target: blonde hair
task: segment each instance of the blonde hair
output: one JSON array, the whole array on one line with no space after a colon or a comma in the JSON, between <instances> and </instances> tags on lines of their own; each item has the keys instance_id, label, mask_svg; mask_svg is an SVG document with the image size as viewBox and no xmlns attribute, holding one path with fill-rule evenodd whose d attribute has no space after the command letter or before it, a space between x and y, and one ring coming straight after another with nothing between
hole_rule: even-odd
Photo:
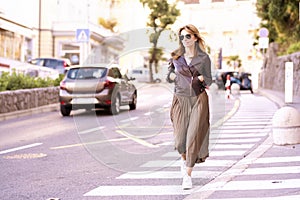
<instances>
[{"instance_id":1,"label":"blonde hair","mask_svg":"<svg viewBox=\"0 0 300 200\"><path fill-rule=\"evenodd\" d=\"M193 35L197 38L196 44L198 44L199 45L195 45L195 49L194 53L196 54L199 50L203 50L201 51L206 52L205 46L205 42L201 36L199 30L193 25L191 23L180 28L178 32L178 36L181 34L182 30L186 30L189 33ZM171 55L173 59L177 59L185 53L185 49L183 45L181 40L179 40L179 48L172 52Z\"/></svg>"}]
</instances>

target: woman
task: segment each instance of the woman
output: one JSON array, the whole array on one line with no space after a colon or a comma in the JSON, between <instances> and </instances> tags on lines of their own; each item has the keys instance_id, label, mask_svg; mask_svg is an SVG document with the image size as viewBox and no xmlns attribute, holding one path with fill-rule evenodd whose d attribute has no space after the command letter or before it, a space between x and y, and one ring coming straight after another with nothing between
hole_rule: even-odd
<instances>
[{"instance_id":1,"label":"woman","mask_svg":"<svg viewBox=\"0 0 300 200\"><path fill-rule=\"evenodd\" d=\"M204 41L201 37L199 32L194 25L187 25L179 29L179 48L172 53L169 70L174 72L176 74L175 83L175 89L171 108L170 115L174 130L175 149L181 154L181 171L183 176L182 189L192 189L192 181L191 176L193 168L196 163L204 162L208 156L209 130L210 126L209 119L209 108L208 95L204 89L212 83L211 70L211 62L209 57L205 50ZM170 72L167 80L170 82Z\"/></svg>"}]
</instances>

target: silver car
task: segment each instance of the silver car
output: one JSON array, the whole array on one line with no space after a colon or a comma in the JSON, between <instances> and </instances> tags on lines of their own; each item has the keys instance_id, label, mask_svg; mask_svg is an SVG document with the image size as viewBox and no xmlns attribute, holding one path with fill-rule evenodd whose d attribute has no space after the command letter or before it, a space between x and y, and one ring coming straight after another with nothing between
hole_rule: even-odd
<instances>
[{"instance_id":1,"label":"silver car","mask_svg":"<svg viewBox=\"0 0 300 200\"><path fill-rule=\"evenodd\" d=\"M60 86L59 98L60 104L60 111L63 116L69 116L71 111L72 110L86 108L84 109L102 108L106 109L112 114L118 114L120 111L120 106L125 105L129 105L130 110L136 109L137 101L137 88L132 84L131 79L128 79L126 75L122 75L118 66L106 64L94 64L96 65L77 66L73 66L68 69L63 80L61 81Z\"/></svg>"}]
</instances>

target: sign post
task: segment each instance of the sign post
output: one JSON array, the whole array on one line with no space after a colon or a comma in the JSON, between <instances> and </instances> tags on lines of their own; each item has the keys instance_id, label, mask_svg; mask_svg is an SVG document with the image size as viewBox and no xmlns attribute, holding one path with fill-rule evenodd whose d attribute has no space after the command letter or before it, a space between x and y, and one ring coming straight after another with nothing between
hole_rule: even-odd
<instances>
[{"instance_id":1,"label":"sign post","mask_svg":"<svg viewBox=\"0 0 300 200\"><path fill-rule=\"evenodd\" d=\"M285 65L285 103L292 103L293 101L293 62L286 62Z\"/></svg>"},{"instance_id":2,"label":"sign post","mask_svg":"<svg viewBox=\"0 0 300 200\"><path fill-rule=\"evenodd\" d=\"M269 40L268 36L269 32L268 29L263 27L259 31L259 48L262 49L263 53L263 58L265 61L265 49L267 49L269 44ZM262 86L264 89L265 83L265 66L263 66L262 81ZM263 62L264 64L264 61Z\"/></svg>"},{"instance_id":3,"label":"sign post","mask_svg":"<svg viewBox=\"0 0 300 200\"><path fill-rule=\"evenodd\" d=\"M76 29L76 41L79 43L81 43L80 48L79 64L82 65L87 58L88 56L88 45L90 37L90 30L88 29Z\"/></svg>"}]
</instances>

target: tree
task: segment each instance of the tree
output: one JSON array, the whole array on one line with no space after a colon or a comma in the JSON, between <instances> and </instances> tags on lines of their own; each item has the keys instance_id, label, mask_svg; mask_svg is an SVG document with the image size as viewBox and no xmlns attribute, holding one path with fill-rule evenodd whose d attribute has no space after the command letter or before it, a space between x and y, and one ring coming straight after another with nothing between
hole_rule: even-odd
<instances>
[{"instance_id":1,"label":"tree","mask_svg":"<svg viewBox=\"0 0 300 200\"><path fill-rule=\"evenodd\" d=\"M105 19L101 17L100 17L98 21L98 23L104 27L106 29L110 30L111 32L115 32L116 25L118 24L117 20L114 18L109 19Z\"/></svg>"},{"instance_id":2,"label":"tree","mask_svg":"<svg viewBox=\"0 0 300 200\"><path fill-rule=\"evenodd\" d=\"M282 44L286 49L291 43L299 42L300 38L300 34L299 11L299 4L300 0L257 0L256 6L257 8L257 12L258 16L263 20L261 26L269 29L269 34L270 42L274 41Z\"/></svg>"},{"instance_id":3,"label":"tree","mask_svg":"<svg viewBox=\"0 0 300 200\"><path fill-rule=\"evenodd\" d=\"M180 14L180 10L176 8L176 2L173 4L169 4L167 0L140 0L140 2L144 5L142 6L147 6L150 10L149 21L147 22L147 26L152 27L153 31L150 35L149 39L153 46L152 47L149 51L150 56L149 63L150 81L153 82L153 74L152 67L153 63L155 64L155 68L157 73L157 66L159 61L162 57L163 51L163 49L157 46L158 40L161 34L164 30L168 29L170 25L174 24L177 18Z\"/></svg>"},{"instance_id":4,"label":"tree","mask_svg":"<svg viewBox=\"0 0 300 200\"><path fill-rule=\"evenodd\" d=\"M227 62L227 66L228 65L234 68L235 71L237 69L235 68L240 68L242 66L242 62L238 55L234 55L236 56L229 56L229 58Z\"/></svg>"}]
</instances>

